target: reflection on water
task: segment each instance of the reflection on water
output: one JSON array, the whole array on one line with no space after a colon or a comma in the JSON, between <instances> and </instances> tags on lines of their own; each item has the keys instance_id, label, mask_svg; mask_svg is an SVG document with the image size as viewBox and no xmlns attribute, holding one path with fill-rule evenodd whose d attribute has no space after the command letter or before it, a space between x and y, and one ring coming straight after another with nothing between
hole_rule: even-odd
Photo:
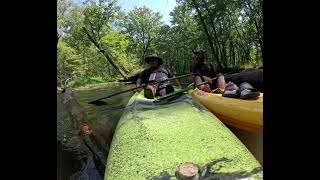
<instances>
[{"instance_id":1,"label":"reflection on water","mask_svg":"<svg viewBox=\"0 0 320 180\"><path fill-rule=\"evenodd\" d=\"M63 103L62 102L62 97L59 93L57 96L57 140L63 150L64 151L73 153L77 159L77 160L81 160L88 152L84 145L82 144L81 140L78 136L79 131L75 129L75 124L70 118Z\"/></svg>"},{"instance_id":2,"label":"reflection on water","mask_svg":"<svg viewBox=\"0 0 320 180\"><path fill-rule=\"evenodd\" d=\"M258 134L246 131L236 128L228 126L228 127L242 142L249 150L255 157L260 163L263 167L263 133Z\"/></svg>"},{"instance_id":3,"label":"reflection on water","mask_svg":"<svg viewBox=\"0 0 320 180\"><path fill-rule=\"evenodd\" d=\"M96 147L99 151L104 153L103 158L107 155L114 130L121 116L123 109L134 92L129 92L103 100L108 104L104 106L95 106L87 103L89 102L127 89L133 88L133 85L112 84L102 89L86 90L79 91L74 93L74 96L80 105L85 114L85 118L92 129L94 130L95 136L91 145ZM62 95L58 93L57 98L57 153L58 157L57 162L57 176L59 180L70 179L80 179L86 177L91 174L90 179L99 179L93 167L92 155L79 136L79 130L77 129L75 124L70 118L62 99ZM95 174L94 177L91 175Z\"/></svg>"},{"instance_id":4,"label":"reflection on water","mask_svg":"<svg viewBox=\"0 0 320 180\"><path fill-rule=\"evenodd\" d=\"M90 90L79 91L74 94L77 100L83 109L87 116L86 118L89 122L94 123L92 122L98 121L102 122L114 129L117 123L120 118L124 108L130 98L134 93L134 91L121 94L103 100L107 105L97 106L88 103L88 102L120 92L134 87L134 85L128 85L114 84L106 88Z\"/></svg>"},{"instance_id":5,"label":"reflection on water","mask_svg":"<svg viewBox=\"0 0 320 180\"><path fill-rule=\"evenodd\" d=\"M88 153L87 149L83 146L77 132L75 128L75 124L71 121L65 108L62 102L62 97L59 93L57 96L57 180L69 180L69 178L73 173L78 171L82 167L84 159Z\"/></svg>"}]
</instances>

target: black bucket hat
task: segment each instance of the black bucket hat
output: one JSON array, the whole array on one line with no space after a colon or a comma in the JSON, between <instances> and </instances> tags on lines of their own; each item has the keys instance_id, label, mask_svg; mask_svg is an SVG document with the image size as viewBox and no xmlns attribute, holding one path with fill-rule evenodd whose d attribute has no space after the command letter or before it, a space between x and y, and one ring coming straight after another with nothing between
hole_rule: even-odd
<instances>
[{"instance_id":1,"label":"black bucket hat","mask_svg":"<svg viewBox=\"0 0 320 180\"><path fill-rule=\"evenodd\" d=\"M203 49L197 49L192 52L195 54L205 54L207 52Z\"/></svg>"},{"instance_id":2,"label":"black bucket hat","mask_svg":"<svg viewBox=\"0 0 320 180\"><path fill-rule=\"evenodd\" d=\"M156 59L158 60L160 65L164 64L163 63L162 57L161 59L157 54L152 54L145 57L145 62L149 63L151 61L149 60Z\"/></svg>"}]
</instances>

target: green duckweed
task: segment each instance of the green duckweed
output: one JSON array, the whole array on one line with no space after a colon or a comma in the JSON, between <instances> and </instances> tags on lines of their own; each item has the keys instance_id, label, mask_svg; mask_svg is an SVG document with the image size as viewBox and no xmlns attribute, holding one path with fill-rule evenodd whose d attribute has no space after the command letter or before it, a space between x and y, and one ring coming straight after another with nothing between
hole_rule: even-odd
<instances>
[{"instance_id":1,"label":"green duckweed","mask_svg":"<svg viewBox=\"0 0 320 180\"><path fill-rule=\"evenodd\" d=\"M211 167L211 171L218 173L251 172L253 169L261 167L259 163L247 149L236 137L232 132L228 129L211 113L205 110L199 104L195 104L189 96L182 100L162 105L145 104L139 102L146 102L152 100L145 100L141 94L135 94L130 100L119 122L113 139L106 166L105 180L125 180L129 179L140 180L158 176L163 172L167 172L171 175L174 175L176 166L182 163L189 162L196 164L200 167L204 167L209 163L218 159L225 158L230 161L221 162ZM256 179L262 179L262 171L251 176Z\"/></svg>"}]
</instances>

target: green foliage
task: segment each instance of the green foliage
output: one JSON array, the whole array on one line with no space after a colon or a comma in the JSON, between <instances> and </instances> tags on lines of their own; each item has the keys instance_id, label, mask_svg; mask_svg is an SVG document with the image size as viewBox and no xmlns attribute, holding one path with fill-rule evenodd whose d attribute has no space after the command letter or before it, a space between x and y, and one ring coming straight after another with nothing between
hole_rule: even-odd
<instances>
[{"instance_id":1,"label":"green foliage","mask_svg":"<svg viewBox=\"0 0 320 180\"><path fill-rule=\"evenodd\" d=\"M73 48L67 46L67 44L63 42L59 42L57 52L57 74L60 79L73 78L82 77L80 76L84 75L87 68L82 57L78 54L76 52Z\"/></svg>"},{"instance_id":2,"label":"green foliage","mask_svg":"<svg viewBox=\"0 0 320 180\"><path fill-rule=\"evenodd\" d=\"M229 69L239 68L245 64L259 64L262 60L262 50L263 46L262 31L262 1L252 0L219 0L215 1L193 0L179 0L177 5L171 13L173 25L162 38L165 49L165 56L168 61L169 66L173 67L179 71L186 72L193 63L193 59L192 50L199 47L206 49L209 58L209 62L214 64L218 71L225 71ZM210 45L210 40L213 44L213 46Z\"/></svg>"},{"instance_id":3,"label":"green foliage","mask_svg":"<svg viewBox=\"0 0 320 180\"><path fill-rule=\"evenodd\" d=\"M58 0L57 3L57 22L58 30L62 31L66 29L66 17L65 17L67 12L71 5L70 1L68 0Z\"/></svg>"},{"instance_id":4,"label":"green foliage","mask_svg":"<svg viewBox=\"0 0 320 180\"><path fill-rule=\"evenodd\" d=\"M159 35L159 31L162 23L161 20L162 16L158 12L154 12L150 9L145 6L139 8L137 7L130 11L126 17L125 16L125 21L123 25L125 29L125 31L129 36L132 43L131 42L130 51L132 52L138 56L140 60L140 64L143 64L143 59L146 54L150 48L155 47L153 46L159 42L155 41L158 35Z\"/></svg>"},{"instance_id":5,"label":"green foliage","mask_svg":"<svg viewBox=\"0 0 320 180\"><path fill-rule=\"evenodd\" d=\"M181 74L189 72L195 61L192 51L198 48L206 49L209 62L213 64L217 71L226 71L238 69L242 67L263 67L262 53L263 49L262 14L262 0L218 0L214 1L198 0L179 0L174 10L170 13L172 17L171 26L163 25L162 18L159 12L155 12L145 6L141 7L136 7L128 13L122 11L118 4L117 0L88 0L81 4L75 3L71 0L57 0L57 29L61 37L58 44L57 59L57 84L62 84L68 80L71 86L77 86L94 83L113 81L121 78L119 69L127 74L132 75L142 70L145 65L143 59L146 54L156 52L164 59L164 65ZM99 49L103 49L112 59L111 63ZM89 39L88 34L96 41L96 45Z\"/></svg>"},{"instance_id":6,"label":"green foliage","mask_svg":"<svg viewBox=\"0 0 320 180\"><path fill-rule=\"evenodd\" d=\"M71 81L70 82L68 85L69 87L76 88L74 87L79 87L91 84L97 84L107 82L111 82L115 80L116 80L116 79L109 76L105 76L107 77L90 77L88 78L84 77Z\"/></svg>"},{"instance_id":7,"label":"green foliage","mask_svg":"<svg viewBox=\"0 0 320 180\"><path fill-rule=\"evenodd\" d=\"M109 52L113 57L117 57L118 62L117 60L118 65L129 72L138 68L138 63L137 59L134 55L129 53L127 50L130 44L130 41L128 35L122 33L116 32L111 32L109 28L105 28L104 30L105 36L102 37L101 40L105 47L108 47Z\"/></svg>"}]
</instances>

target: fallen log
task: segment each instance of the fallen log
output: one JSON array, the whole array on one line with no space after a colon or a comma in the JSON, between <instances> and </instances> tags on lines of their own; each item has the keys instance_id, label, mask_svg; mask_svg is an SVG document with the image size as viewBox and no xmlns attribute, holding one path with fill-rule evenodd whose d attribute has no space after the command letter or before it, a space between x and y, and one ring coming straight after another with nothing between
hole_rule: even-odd
<instances>
[{"instance_id":1,"label":"fallen log","mask_svg":"<svg viewBox=\"0 0 320 180\"><path fill-rule=\"evenodd\" d=\"M104 154L102 153L98 153L100 152L104 150L102 147L105 145L101 143L106 141L102 141L100 140L104 138L100 135L101 128L96 130L97 129L91 129L88 125L88 123L86 119L85 120L85 115L80 105L73 96L73 92L72 89L66 88L63 94L63 104L65 104L65 106L72 120L75 124L76 129L80 130L79 131L79 135L82 140L91 153L92 153L94 162L98 171L102 177L103 177L105 169L105 160L98 154ZM111 128L106 132L109 132L107 136L111 137L112 135ZM107 129L105 129L104 134L106 130Z\"/></svg>"},{"instance_id":2,"label":"fallen log","mask_svg":"<svg viewBox=\"0 0 320 180\"><path fill-rule=\"evenodd\" d=\"M242 82L247 82L249 83L255 88L262 92L263 90L263 69L247 69L249 70L244 70L238 73L229 74L225 75L225 81L227 82L231 81L239 86Z\"/></svg>"}]
</instances>

